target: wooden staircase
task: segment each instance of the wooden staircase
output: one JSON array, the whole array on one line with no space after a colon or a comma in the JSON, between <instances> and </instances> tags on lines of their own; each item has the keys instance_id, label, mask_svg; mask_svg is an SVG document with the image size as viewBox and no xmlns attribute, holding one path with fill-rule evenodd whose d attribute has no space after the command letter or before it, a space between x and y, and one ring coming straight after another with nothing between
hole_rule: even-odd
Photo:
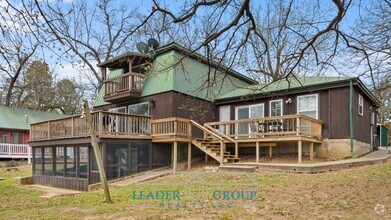
<instances>
[{"instance_id":1,"label":"wooden staircase","mask_svg":"<svg viewBox=\"0 0 391 220\"><path fill-rule=\"evenodd\" d=\"M240 158L235 158L235 156L230 154L230 152L226 152L226 142L235 143L235 140L223 134L218 130L213 128L209 126L203 126L192 120L190 120L191 125L192 125L204 132L204 139L192 139L192 144L194 145L211 157L220 162L220 166L226 163L238 162ZM223 156L222 154L223 151Z\"/></svg>"},{"instance_id":2,"label":"wooden staircase","mask_svg":"<svg viewBox=\"0 0 391 220\"><path fill-rule=\"evenodd\" d=\"M226 163L230 163L237 162L241 159L235 157L235 156L230 154L230 152L225 152L225 150L223 150L224 152L223 159L222 161L221 155L221 151L222 147L220 142L218 142L208 139L192 139L192 144L214 159L220 162L221 164ZM225 146L223 146L223 149L225 149Z\"/></svg>"}]
</instances>

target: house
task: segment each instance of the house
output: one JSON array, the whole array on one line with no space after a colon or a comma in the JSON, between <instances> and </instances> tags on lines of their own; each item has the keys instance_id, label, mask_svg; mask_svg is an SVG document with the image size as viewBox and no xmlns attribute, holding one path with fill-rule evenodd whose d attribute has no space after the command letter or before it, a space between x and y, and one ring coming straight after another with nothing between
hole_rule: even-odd
<instances>
[{"instance_id":1,"label":"house","mask_svg":"<svg viewBox=\"0 0 391 220\"><path fill-rule=\"evenodd\" d=\"M28 109L20 108L9 107L0 105L0 158L12 159L15 158L28 158L29 149L27 143L29 140L29 135L30 123L34 123L50 119L55 119L61 117L61 115L47 112L36 111Z\"/></svg>"},{"instance_id":2,"label":"house","mask_svg":"<svg viewBox=\"0 0 391 220\"><path fill-rule=\"evenodd\" d=\"M191 168L191 157L203 155L217 161L221 164L238 162L243 154L254 154L257 163L261 154L265 153L270 156L276 153L296 153L300 164L304 155L335 158L356 157L372 150L373 145L375 113L379 105L378 101L358 78L330 77L301 77L297 79L290 78L267 85L260 85L255 81L174 43L159 48L151 54L129 52L98 65L103 73L104 84L97 97L92 115L94 128L102 155L103 162L108 180L155 168L172 165L175 171L179 160L188 159L188 168ZM64 119L31 124L31 144L33 148L33 182L39 184L48 184L59 187L88 190L89 185L100 182L98 170L91 146L85 119L78 114Z\"/></svg>"}]
</instances>

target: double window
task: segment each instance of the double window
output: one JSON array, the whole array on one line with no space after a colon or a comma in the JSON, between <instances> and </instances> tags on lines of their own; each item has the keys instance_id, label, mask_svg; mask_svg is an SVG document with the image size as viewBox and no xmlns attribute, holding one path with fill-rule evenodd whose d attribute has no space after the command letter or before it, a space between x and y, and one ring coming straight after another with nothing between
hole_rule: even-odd
<instances>
[{"instance_id":1,"label":"double window","mask_svg":"<svg viewBox=\"0 0 391 220\"><path fill-rule=\"evenodd\" d=\"M297 113L299 114L303 114L313 118L318 119L318 113L319 115L318 106L318 94L313 94L309 95L297 96Z\"/></svg>"}]
</instances>

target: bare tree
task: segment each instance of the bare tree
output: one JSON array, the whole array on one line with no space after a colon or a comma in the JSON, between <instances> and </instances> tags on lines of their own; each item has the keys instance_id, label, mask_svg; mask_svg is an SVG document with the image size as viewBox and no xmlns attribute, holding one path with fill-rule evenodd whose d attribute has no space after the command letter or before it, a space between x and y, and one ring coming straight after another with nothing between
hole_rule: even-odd
<instances>
[{"instance_id":1,"label":"bare tree","mask_svg":"<svg viewBox=\"0 0 391 220\"><path fill-rule=\"evenodd\" d=\"M206 26L203 34L203 38L194 49L194 51L204 51L209 58L213 58L230 67L237 66L241 59L249 61L244 68L253 73L260 73L273 81L293 75L303 69L321 65L331 61L336 51L325 43L336 46L338 39L334 37L338 32L340 24L352 1L335 0L322 4L315 1L297 1L293 0L287 1L282 0L276 1L224 0L198 1L184 1L179 7L171 8L163 1L153 0L154 6L152 14L163 14L167 22L180 25L191 22ZM208 24L200 23L201 19L207 20Z\"/></svg>"},{"instance_id":2,"label":"bare tree","mask_svg":"<svg viewBox=\"0 0 391 220\"><path fill-rule=\"evenodd\" d=\"M33 34L32 29L30 29L28 22L32 20L26 20L24 16L13 9L9 4L6 3L0 6L0 75L3 81L2 92L5 96L1 104L8 106L15 105L18 99L15 96L15 88L17 84L17 80L26 68L30 61L34 56L38 48L39 44Z\"/></svg>"},{"instance_id":3,"label":"bare tree","mask_svg":"<svg viewBox=\"0 0 391 220\"><path fill-rule=\"evenodd\" d=\"M129 49L131 40L131 32L133 29L136 18L136 8L123 4L116 3L111 0L101 0L97 2L92 2L83 0L70 2L60 1L53 2L48 0L44 1L33 0L30 2L23 2L23 10L30 12L38 12L40 20L36 21L34 25L46 33L46 40L41 42L51 49L60 58L60 62L69 62L82 70L93 85L98 89L102 86L103 82L102 76L96 65L122 53ZM37 16L32 13L28 16Z\"/></svg>"}]
</instances>

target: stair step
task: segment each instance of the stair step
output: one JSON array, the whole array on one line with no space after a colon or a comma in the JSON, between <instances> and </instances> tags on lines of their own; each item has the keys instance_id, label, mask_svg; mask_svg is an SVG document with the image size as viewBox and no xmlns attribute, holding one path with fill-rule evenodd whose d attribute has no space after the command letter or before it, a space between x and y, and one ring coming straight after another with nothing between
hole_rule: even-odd
<instances>
[{"instance_id":1,"label":"stair step","mask_svg":"<svg viewBox=\"0 0 391 220\"><path fill-rule=\"evenodd\" d=\"M230 163L239 162L240 160L240 158L225 158L224 161L226 163Z\"/></svg>"},{"instance_id":2,"label":"stair step","mask_svg":"<svg viewBox=\"0 0 391 220\"><path fill-rule=\"evenodd\" d=\"M257 166L251 166L235 165L224 165L219 167L219 171L223 171L240 172L251 172L257 169Z\"/></svg>"}]
</instances>

